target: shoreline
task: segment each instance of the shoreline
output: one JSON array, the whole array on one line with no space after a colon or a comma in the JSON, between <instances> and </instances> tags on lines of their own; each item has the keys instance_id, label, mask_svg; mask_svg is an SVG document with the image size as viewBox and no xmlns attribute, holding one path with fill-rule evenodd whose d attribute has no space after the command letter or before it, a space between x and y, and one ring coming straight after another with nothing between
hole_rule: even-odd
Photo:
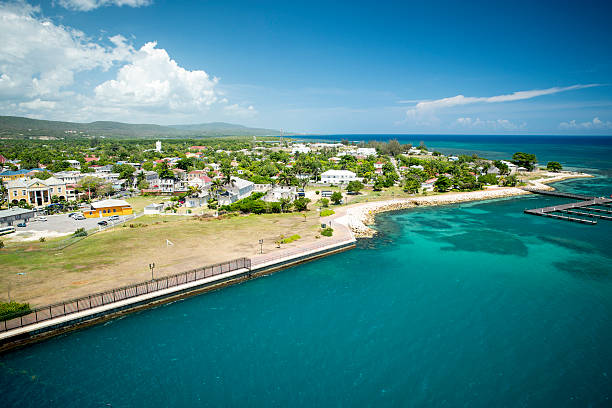
<instances>
[{"instance_id":1,"label":"shoreline","mask_svg":"<svg viewBox=\"0 0 612 408\"><path fill-rule=\"evenodd\" d=\"M342 225L350 229L356 238L372 238L378 232L369 226L375 223L376 214L391 211L402 210L416 207L446 205L475 201L480 201L534 194L516 187L495 187L483 190L464 192L449 193L427 196L417 196L350 205L336 210L335 216L330 217L329 220ZM526 182L528 186L551 191L555 190L549 183L578 178L590 178L595 176L585 173L573 172L559 174L555 173L547 173L552 176Z\"/></svg>"}]
</instances>

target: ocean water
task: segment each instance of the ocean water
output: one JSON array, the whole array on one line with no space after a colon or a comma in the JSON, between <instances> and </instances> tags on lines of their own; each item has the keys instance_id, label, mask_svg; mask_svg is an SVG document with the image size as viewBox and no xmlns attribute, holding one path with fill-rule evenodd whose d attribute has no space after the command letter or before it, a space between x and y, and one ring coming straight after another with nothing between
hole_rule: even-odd
<instances>
[{"instance_id":1,"label":"ocean water","mask_svg":"<svg viewBox=\"0 0 612 408\"><path fill-rule=\"evenodd\" d=\"M0 356L0 391L2 406L37 407L345 406L510 407L612 407L612 220L589 226L524 215L522 210L564 201L553 198L532 196L386 213L377 218L378 237L361 241L356 249L285 270L272 275L121 318L105 324L77 331ZM556 184L560 190L612 195L612 152L609 138L579 149L561 144L540 145L525 139L521 150L535 152L577 167L585 162L599 177ZM478 148L503 155L515 147L484 140ZM439 149L458 149L471 144L460 139L439 143Z\"/></svg>"}]
</instances>

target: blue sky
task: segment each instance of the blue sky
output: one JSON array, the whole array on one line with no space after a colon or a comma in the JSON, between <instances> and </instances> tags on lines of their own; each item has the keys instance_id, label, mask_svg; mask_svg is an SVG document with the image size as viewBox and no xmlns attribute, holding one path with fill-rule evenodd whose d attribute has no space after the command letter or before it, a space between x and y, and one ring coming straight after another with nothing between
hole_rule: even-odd
<instances>
[{"instance_id":1,"label":"blue sky","mask_svg":"<svg viewBox=\"0 0 612 408\"><path fill-rule=\"evenodd\" d=\"M519 2L364 2L270 1L56 0L37 2L0 2L0 114L75 121L112 120L166 124L222 121L302 132L332 133L612 134L612 26L609 22L612 2Z\"/></svg>"}]
</instances>

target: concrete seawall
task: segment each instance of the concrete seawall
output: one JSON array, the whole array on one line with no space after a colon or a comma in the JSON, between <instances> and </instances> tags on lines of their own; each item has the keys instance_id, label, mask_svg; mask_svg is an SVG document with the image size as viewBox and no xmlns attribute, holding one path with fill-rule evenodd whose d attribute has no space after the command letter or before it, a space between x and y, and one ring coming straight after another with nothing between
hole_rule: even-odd
<instances>
[{"instance_id":1,"label":"concrete seawall","mask_svg":"<svg viewBox=\"0 0 612 408\"><path fill-rule=\"evenodd\" d=\"M335 240L326 245L324 242L314 247L299 248L276 256L271 259L259 258L252 264L251 269L244 268L187 283L96 307L79 312L50 319L37 323L13 329L0 333L0 353L67 332L113 319L125 314L157 306L161 304L174 301L271 273L302 263L354 248L356 244L355 238L351 235L345 236L341 239Z\"/></svg>"}]
</instances>

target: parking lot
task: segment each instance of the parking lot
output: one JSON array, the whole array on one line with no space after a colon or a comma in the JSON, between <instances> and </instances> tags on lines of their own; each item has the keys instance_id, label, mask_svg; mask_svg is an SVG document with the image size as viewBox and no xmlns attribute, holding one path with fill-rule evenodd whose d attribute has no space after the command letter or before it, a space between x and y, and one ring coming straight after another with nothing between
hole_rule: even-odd
<instances>
[{"instance_id":1,"label":"parking lot","mask_svg":"<svg viewBox=\"0 0 612 408\"><path fill-rule=\"evenodd\" d=\"M83 220L74 220L66 214L54 215L44 216L48 221L35 221L32 219L28 222L26 227L19 227L15 226L18 232L21 231L45 231L47 232L64 234L73 232L79 228L84 228L87 230L98 227L97 223L103 219L108 221L108 217L100 218L87 218ZM126 217L119 217L122 219Z\"/></svg>"}]
</instances>

